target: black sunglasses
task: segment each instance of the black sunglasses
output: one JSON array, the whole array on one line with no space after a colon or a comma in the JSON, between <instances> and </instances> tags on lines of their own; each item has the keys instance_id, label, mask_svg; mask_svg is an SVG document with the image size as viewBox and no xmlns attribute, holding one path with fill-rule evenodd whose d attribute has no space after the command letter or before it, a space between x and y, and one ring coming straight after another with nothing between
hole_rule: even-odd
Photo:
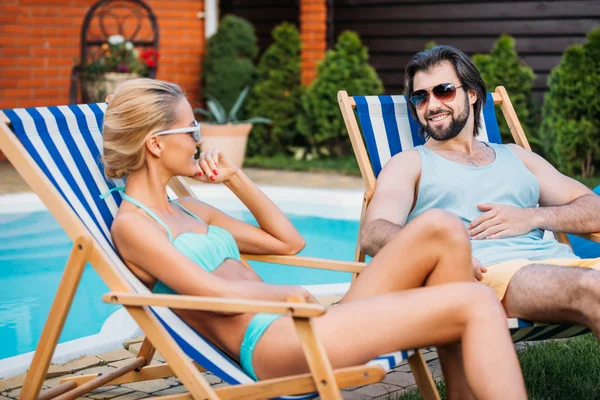
<instances>
[{"instance_id":1,"label":"black sunglasses","mask_svg":"<svg viewBox=\"0 0 600 400\"><path fill-rule=\"evenodd\" d=\"M442 83L428 89L423 89L415 91L410 95L409 99L414 106L418 109L424 107L427 103L431 92L437 100L444 102L448 102L454 100L456 94L456 90L463 86L456 86L451 83Z\"/></svg>"}]
</instances>

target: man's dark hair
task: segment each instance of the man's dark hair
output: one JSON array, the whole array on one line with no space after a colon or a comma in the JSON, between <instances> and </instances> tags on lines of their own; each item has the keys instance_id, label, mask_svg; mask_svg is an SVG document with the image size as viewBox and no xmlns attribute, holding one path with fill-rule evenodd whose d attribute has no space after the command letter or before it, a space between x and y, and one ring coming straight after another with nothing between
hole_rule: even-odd
<instances>
[{"instance_id":1,"label":"man's dark hair","mask_svg":"<svg viewBox=\"0 0 600 400\"><path fill-rule=\"evenodd\" d=\"M465 91L472 90L476 93L477 100L474 104L474 137L478 136L481 125L481 111L486 101L486 87L479 72L469 58L461 51L453 47L442 45L417 53L408 63L405 70L405 92L407 99L414 90L414 77L417 72L430 70L444 61L450 62L453 66L462 86ZM409 109L414 118L418 121L418 119L415 107L409 101Z\"/></svg>"}]
</instances>

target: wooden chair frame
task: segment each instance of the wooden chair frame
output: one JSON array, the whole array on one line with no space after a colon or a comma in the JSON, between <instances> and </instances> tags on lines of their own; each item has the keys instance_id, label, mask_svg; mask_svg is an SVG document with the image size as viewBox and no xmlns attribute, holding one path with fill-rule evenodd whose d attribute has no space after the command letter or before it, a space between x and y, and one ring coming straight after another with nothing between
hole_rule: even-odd
<instances>
[{"instance_id":1,"label":"wooden chair frame","mask_svg":"<svg viewBox=\"0 0 600 400\"><path fill-rule=\"evenodd\" d=\"M382 367L366 365L333 370L320 342L314 333L311 318L324 314L327 310L321 305L303 304L292 298L287 302L273 302L172 295L138 294L120 273L107 255L90 234L88 230L34 161L8 126L8 118L0 111L0 149L42 201L74 243L46 323L19 396L19 400L44 399L75 399L101 386L177 376L189 393L160 397L166 399L257 399L317 391L322 399L342 399L340 388L364 385L380 381L387 374ZM163 306L177 308L231 312L274 313L293 317L311 373L213 389L201 375L202 369L187 356L151 311L148 306ZM112 291L103 297L103 301L123 305L147 336L135 360L109 374L83 376L63 379L57 387L41 391L53 354L85 266L88 261ZM365 265L359 262L330 261L313 258L289 256L246 256L245 259L358 273ZM174 178L169 184L178 196L195 195L181 178ZM160 365L149 365L157 349L167 363Z\"/></svg>"},{"instance_id":2,"label":"wooden chair frame","mask_svg":"<svg viewBox=\"0 0 600 400\"><path fill-rule=\"evenodd\" d=\"M362 225L367 208L375 191L376 180L367 151L355 114L356 102L352 97L348 96L347 91L338 91L338 102L357 160L363 181L366 187L363 198L360 220L360 227ZM500 105L503 115L507 122L515 143L526 149L532 151L529 143L506 90L503 86L498 86L492 94L495 105ZM419 371L419 377L428 371L426 364L420 353L416 352L409 360L411 367L415 366ZM425 400L425 393L431 393L432 389L435 393L431 399L439 399L439 395L432 380L431 382L423 381L423 387L419 383L419 388L423 394ZM364 262L365 256L360 247L360 228L355 253L355 261ZM600 244L600 233L590 233L588 234L578 234L576 235ZM570 244L567 234L560 232L554 232L554 236L561 243ZM412 369L417 381L417 373Z\"/></svg>"}]
</instances>

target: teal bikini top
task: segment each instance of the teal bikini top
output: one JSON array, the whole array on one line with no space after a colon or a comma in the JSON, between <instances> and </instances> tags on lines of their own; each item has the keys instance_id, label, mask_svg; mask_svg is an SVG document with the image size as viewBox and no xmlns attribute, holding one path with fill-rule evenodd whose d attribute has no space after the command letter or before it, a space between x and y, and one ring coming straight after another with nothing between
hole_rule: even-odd
<instances>
[{"instance_id":1,"label":"teal bikini top","mask_svg":"<svg viewBox=\"0 0 600 400\"><path fill-rule=\"evenodd\" d=\"M206 234L191 232L180 233L175 239L166 224L151 210L143 204L125 193L125 187L116 187L101 196L102 200L114 191L120 191L123 199L128 201L143 210L166 230L170 241L183 254L208 272L212 272L226 260L230 258L240 261L240 253L236 243L232 235L226 230L217 226L209 225ZM153 293L161 293L174 294L176 292L158 280L153 289ZM203 221L181 204L174 200L169 200L188 214L199 221L203 223Z\"/></svg>"}]
</instances>

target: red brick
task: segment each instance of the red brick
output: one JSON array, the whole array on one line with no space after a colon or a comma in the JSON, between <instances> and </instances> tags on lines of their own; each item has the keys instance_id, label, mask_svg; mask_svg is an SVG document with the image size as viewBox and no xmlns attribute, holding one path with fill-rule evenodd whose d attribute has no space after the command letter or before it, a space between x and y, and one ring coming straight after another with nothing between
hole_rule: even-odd
<instances>
[{"instance_id":1,"label":"red brick","mask_svg":"<svg viewBox=\"0 0 600 400\"><path fill-rule=\"evenodd\" d=\"M30 56L31 54L31 49L29 48L15 47L17 48L2 47L4 48L0 48L0 56L5 57L9 57Z\"/></svg>"}]
</instances>

